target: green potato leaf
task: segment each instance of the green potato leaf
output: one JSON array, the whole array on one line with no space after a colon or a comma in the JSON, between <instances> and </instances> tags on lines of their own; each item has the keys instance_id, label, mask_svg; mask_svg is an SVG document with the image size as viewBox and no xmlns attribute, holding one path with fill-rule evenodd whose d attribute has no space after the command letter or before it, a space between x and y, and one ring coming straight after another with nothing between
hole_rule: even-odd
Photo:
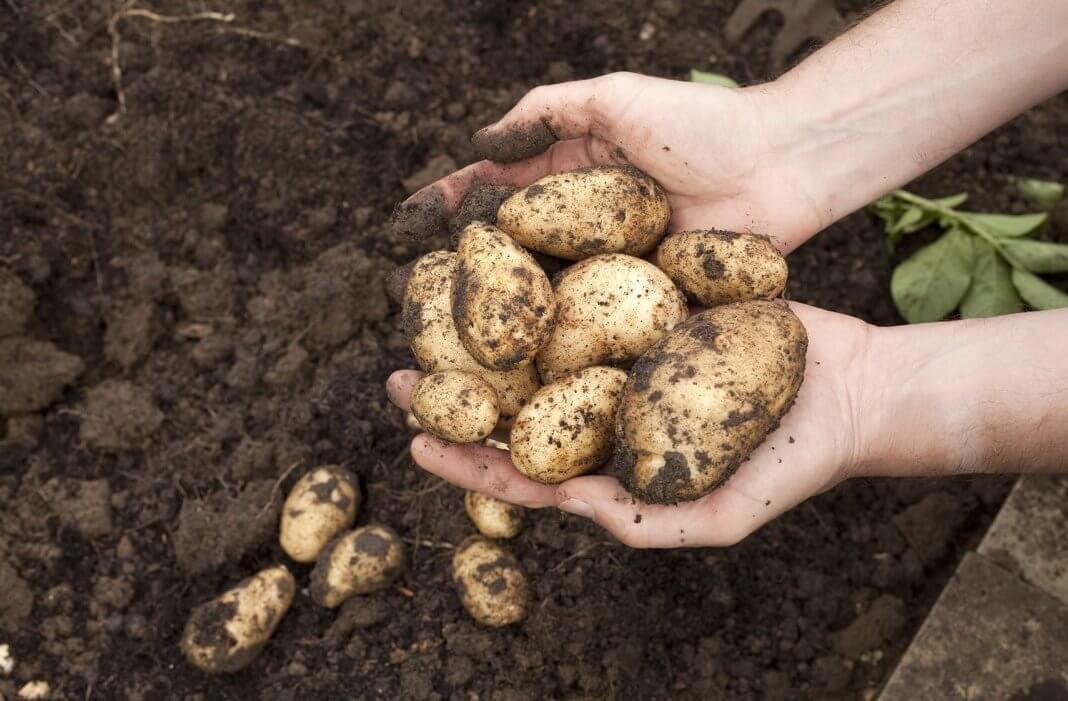
<instances>
[{"instance_id":1,"label":"green potato leaf","mask_svg":"<svg viewBox=\"0 0 1068 701\"><path fill-rule=\"evenodd\" d=\"M1019 312L1022 308L1022 303L1012 281L1011 268L992 246L984 240L976 238L972 240L974 256L974 264L971 284L961 302L960 309L962 317L967 318L988 317Z\"/></svg>"},{"instance_id":2,"label":"green potato leaf","mask_svg":"<svg viewBox=\"0 0 1068 701\"><path fill-rule=\"evenodd\" d=\"M1012 260L1032 273L1055 273L1068 272L1068 245L1024 239L1013 239L1002 242Z\"/></svg>"},{"instance_id":3,"label":"green potato leaf","mask_svg":"<svg viewBox=\"0 0 1068 701\"><path fill-rule=\"evenodd\" d=\"M935 199L932 201L940 206L949 209L954 209L968 200L968 193L960 193L955 195Z\"/></svg>"},{"instance_id":4,"label":"green potato leaf","mask_svg":"<svg viewBox=\"0 0 1068 701\"><path fill-rule=\"evenodd\" d=\"M1063 198L1065 193L1065 185L1059 182L1029 178L1017 178L1013 181L1020 193L1042 208L1047 211L1054 210Z\"/></svg>"},{"instance_id":5,"label":"green potato leaf","mask_svg":"<svg viewBox=\"0 0 1068 701\"><path fill-rule=\"evenodd\" d=\"M1050 285L1034 274L1020 269L1012 269L1012 281L1023 300L1034 309L1045 310L1068 307L1068 294Z\"/></svg>"},{"instance_id":6,"label":"green potato leaf","mask_svg":"<svg viewBox=\"0 0 1068 701\"><path fill-rule=\"evenodd\" d=\"M1048 213L1038 213L1013 215L982 213L960 212L959 217L969 226L980 230L992 238L1017 238L1027 236L1038 230L1048 219Z\"/></svg>"},{"instance_id":7,"label":"green potato leaf","mask_svg":"<svg viewBox=\"0 0 1068 701\"><path fill-rule=\"evenodd\" d=\"M740 87L738 83L729 77L718 73L701 71L697 69L691 69L690 74L690 80L696 83L711 84L731 88L736 88Z\"/></svg>"},{"instance_id":8,"label":"green potato leaf","mask_svg":"<svg viewBox=\"0 0 1068 701\"><path fill-rule=\"evenodd\" d=\"M974 258L971 238L961 230L954 228L934 242L920 249L896 268L891 279L891 293L898 310L909 323L917 323L940 320L954 310L960 303L971 283Z\"/></svg>"}]
</instances>

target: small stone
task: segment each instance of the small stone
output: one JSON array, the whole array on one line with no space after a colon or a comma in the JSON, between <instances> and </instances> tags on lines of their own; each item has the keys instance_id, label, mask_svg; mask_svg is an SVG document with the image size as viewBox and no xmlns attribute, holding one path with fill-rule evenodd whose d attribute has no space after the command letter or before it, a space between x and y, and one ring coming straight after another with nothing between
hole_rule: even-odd
<instances>
[{"instance_id":1,"label":"small stone","mask_svg":"<svg viewBox=\"0 0 1068 701\"><path fill-rule=\"evenodd\" d=\"M18 698L28 700L39 700L48 698L51 691L49 682L41 680L27 682L18 692Z\"/></svg>"},{"instance_id":2,"label":"small stone","mask_svg":"<svg viewBox=\"0 0 1068 701\"><path fill-rule=\"evenodd\" d=\"M148 391L129 382L121 380L107 380L91 390L86 405L80 431L80 439L91 447L101 450L114 452L141 447L161 426L164 415L156 406Z\"/></svg>"}]
</instances>

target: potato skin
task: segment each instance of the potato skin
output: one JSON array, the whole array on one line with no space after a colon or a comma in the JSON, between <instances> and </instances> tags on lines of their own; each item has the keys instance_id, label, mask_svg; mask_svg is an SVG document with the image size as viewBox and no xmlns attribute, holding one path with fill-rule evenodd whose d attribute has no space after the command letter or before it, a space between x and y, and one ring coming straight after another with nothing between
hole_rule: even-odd
<instances>
[{"instance_id":1,"label":"potato skin","mask_svg":"<svg viewBox=\"0 0 1068 701\"><path fill-rule=\"evenodd\" d=\"M518 562L508 551L498 544L481 536L471 536L457 547L452 562L452 578L463 606L478 623L493 627L500 627L521 621L526 616L529 606L530 593L526 575Z\"/></svg>"},{"instance_id":2,"label":"potato skin","mask_svg":"<svg viewBox=\"0 0 1068 701\"><path fill-rule=\"evenodd\" d=\"M646 503L671 503L699 498L723 483L777 425L792 404L804 378L807 335L804 326L783 301L759 301L733 303L708 309L680 325L636 362L624 389L617 414L616 443L613 466L618 478L631 494Z\"/></svg>"},{"instance_id":3,"label":"potato skin","mask_svg":"<svg viewBox=\"0 0 1068 701\"><path fill-rule=\"evenodd\" d=\"M669 331L686 318L688 312L685 300L666 274L646 261L623 254L607 254L586 259L566 269L554 281L557 309L557 324L550 341L537 355L537 365L544 382L549 383L570 372L597 365L628 366Z\"/></svg>"},{"instance_id":4,"label":"potato skin","mask_svg":"<svg viewBox=\"0 0 1068 701\"><path fill-rule=\"evenodd\" d=\"M556 308L551 283L535 259L495 226L475 221L465 228L459 239L457 272L452 283L452 312L457 331L464 346L481 365L498 370L509 370L533 362L535 354L548 341L553 329Z\"/></svg>"},{"instance_id":5,"label":"potato skin","mask_svg":"<svg viewBox=\"0 0 1068 701\"><path fill-rule=\"evenodd\" d=\"M502 203L497 215L497 226L526 248L569 260L581 260L597 254L620 252L640 257L652 250L664 234L671 215L671 208L663 189L653 179L631 166L599 166L546 176L517 192Z\"/></svg>"},{"instance_id":6,"label":"potato skin","mask_svg":"<svg viewBox=\"0 0 1068 701\"><path fill-rule=\"evenodd\" d=\"M354 475L335 464L317 468L303 476L293 487L284 504L281 517L279 541L282 548L294 561L305 563L314 562L322 550L338 533L351 527L355 521L361 498L360 486Z\"/></svg>"},{"instance_id":7,"label":"potato skin","mask_svg":"<svg viewBox=\"0 0 1068 701\"><path fill-rule=\"evenodd\" d=\"M368 525L349 532L333 540L321 554L312 572L309 593L315 602L327 608L335 608L353 595L370 593L388 588L403 571L405 549L400 537L391 528L381 525Z\"/></svg>"},{"instance_id":8,"label":"potato skin","mask_svg":"<svg viewBox=\"0 0 1068 701\"><path fill-rule=\"evenodd\" d=\"M485 368L469 353L460 340L452 315L452 283L458 267L458 254L446 251L434 251L418 259L406 286L402 317L403 325L414 355L423 370L430 373L448 370L460 370L473 373L490 383L497 392L500 411L503 417L513 417L538 388L539 384L536 370L532 364L505 371L498 371Z\"/></svg>"},{"instance_id":9,"label":"potato skin","mask_svg":"<svg viewBox=\"0 0 1068 701\"><path fill-rule=\"evenodd\" d=\"M530 478L543 483L555 484L582 474L606 462L612 454L615 414L627 377L626 371L608 367L591 367L573 373L539 390L517 417L510 436L511 459L518 471Z\"/></svg>"},{"instance_id":10,"label":"potato skin","mask_svg":"<svg viewBox=\"0 0 1068 701\"><path fill-rule=\"evenodd\" d=\"M191 664L208 673L228 673L238 671L253 661L260 653L290 605L296 590L295 579L284 566L279 565L261 571L216 598L194 609L184 630L181 642L182 651Z\"/></svg>"},{"instance_id":11,"label":"potato skin","mask_svg":"<svg viewBox=\"0 0 1068 701\"><path fill-rule=\"evenodd\" d=\"M506 539L515 537L521 530L524 519L524 511L522 507L500 500L488 495L472 491L467 491L464 500L466 513L482 535L494 539Z\"/></svg>"},{"instance_id":12,"label":"potato skin","mask_svg":"<svg viewBox=\"0 0 1068 701\"><path fill-rule=\"evenodd\" d=\"M458 443L470 443L480 441L492 433L499 419L499 408L496 392L489 383L472 373L452 370L429 374L419 380L411 394L411 408L415 418L423 429L443 440Z\"/></svg>"},{"instance_id":13,"label":"potato skin","mask_svg":"<svg viewBox=\"0 0 1068 701\"><path fill-rule=\"evenodd\" d=\"M781 295L786 286L788 271L786 261L767 236L712 230L677 232L666 237L657 249L656 263L672 280L687 297L704 306L713 306L733 302L757 299L772 299Z\"/></svg>"}]
</instances>

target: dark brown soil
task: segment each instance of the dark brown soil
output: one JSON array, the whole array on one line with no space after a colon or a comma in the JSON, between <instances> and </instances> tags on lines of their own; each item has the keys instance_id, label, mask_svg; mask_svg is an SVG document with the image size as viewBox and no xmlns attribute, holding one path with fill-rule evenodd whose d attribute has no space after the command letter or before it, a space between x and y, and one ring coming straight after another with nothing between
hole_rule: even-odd
<instances>
[{"instance_id":1,"label":"dark brown soil","mask_svg":"<svg viewBox=\"0 0 1068 701\"><path fill-rule=\"evenodd\" d=\"M746 83L764 79L775 19L765 19L736 50L721 35L732 1L434 3L235 1L218 5L237 20L162 24L134 16L115 23L127 111L120 115L110 67L109 17L119 2L0 1L0 330L0 403L6 416L0 428L0 639L16 658L15 673L0 682L7 699L28 679L45 679L60 699L232 699L851 698L882 683L964 549L974 544L1005 494L1008 479L857 481L818 497L732 549L637 553L614 544L594 526L552 511L535 513L511 547L531 576L534 602L529 620L505 631L479 628L463 612L449 579L450 547L472 533L458 490L440 486L410 464L403 417L387 402L382 384L391 369L412 364L384 286L391 268L447 241L443 219L430 240L399 239L387 222L395 204L437 172L474 159L470 137L536 84L624 69L682 78L692 66L726 72ZM306 470L320 464L343 464L360 476L366 496L358 521L387 523L410 540L408 571L394 590L327 611L306 595L310 567L291 565L302 589L270 643L248 670L210 679L183 660L178 639L192 608L283 557L271 526L279 496ZM792 256L789 296L882 323L898 323L887 289L891 264L874 217L860 212ZM939 196L967 188L978 207L1022 206L1005 194L1007 174L1065 178L1068 102L1060 98L1002 128L916 187ZM212 2L151 3L168 15L204 11ZM1064 237L1063 213L1052 233Z\"/></svg>"}]
</instances>

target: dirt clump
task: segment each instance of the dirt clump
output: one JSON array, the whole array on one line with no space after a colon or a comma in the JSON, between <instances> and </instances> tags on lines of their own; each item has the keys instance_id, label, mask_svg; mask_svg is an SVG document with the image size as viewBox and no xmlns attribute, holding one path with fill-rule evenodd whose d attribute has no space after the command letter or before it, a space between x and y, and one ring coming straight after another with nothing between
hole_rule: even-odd
<instances>
[{"instance_id":1,"label":"dirt clump","mask_svg":"<svg viewBox=\"0 0 1068 701\"><path fill-rule=\"evenodd\" d=\"M164 417L148 391L130 382L122 380L108 380L90 390L81 424L80 437L90 447L105 451L122 451L140 447L161 427Z\"/></svg>"},{"instance_id":2,"label":"dirt clump","mask_svg":"<svg viewBox=\"0 0 1068 701\"><path fill-rule=\"evenodd\" d=\"M113 526L111 499L111 489L106 479L88 480L73 480L54 478L42 486L41 491L49 507L63 525L72 528L84 538L89 539L99 538L111 534Z\"/></svg>"},{"instance_id":3,"label":"dirt clump","mask_svg":"<svg viewBox=\"0 0 1068 701\"><path fill-rule=\"evenodd\" d=\"M33 313L35 298L33 291L21 281L19 277L4 268L0 268L0 337L15 335L19 334Z\"/></svg>"},{"instance_id":4,"label":"dirt clump","mask_svg":"<svg viewBox=\"0 0 1068 701\"><path fill-rule=\"evenodd\" d=\"M19 337L0 339L0 415L37 411L46 408L58 399L64 388L75 380L84 371L84 363L79 357L63 352L48 342Z\"/></svg>"},{"instance_id":5,"label":"dirt clump","mask_svg":"<svg viewBox=\"0 0 1068 701\"><path fill-rule=\"evenodd\" d=\"M0 558L0 591L4 592L0 600L0 630L10 633L16 631L19 627L31 614L34 602L34 594L30 586L9 563Z\"/></svg>"}]
</instances>

